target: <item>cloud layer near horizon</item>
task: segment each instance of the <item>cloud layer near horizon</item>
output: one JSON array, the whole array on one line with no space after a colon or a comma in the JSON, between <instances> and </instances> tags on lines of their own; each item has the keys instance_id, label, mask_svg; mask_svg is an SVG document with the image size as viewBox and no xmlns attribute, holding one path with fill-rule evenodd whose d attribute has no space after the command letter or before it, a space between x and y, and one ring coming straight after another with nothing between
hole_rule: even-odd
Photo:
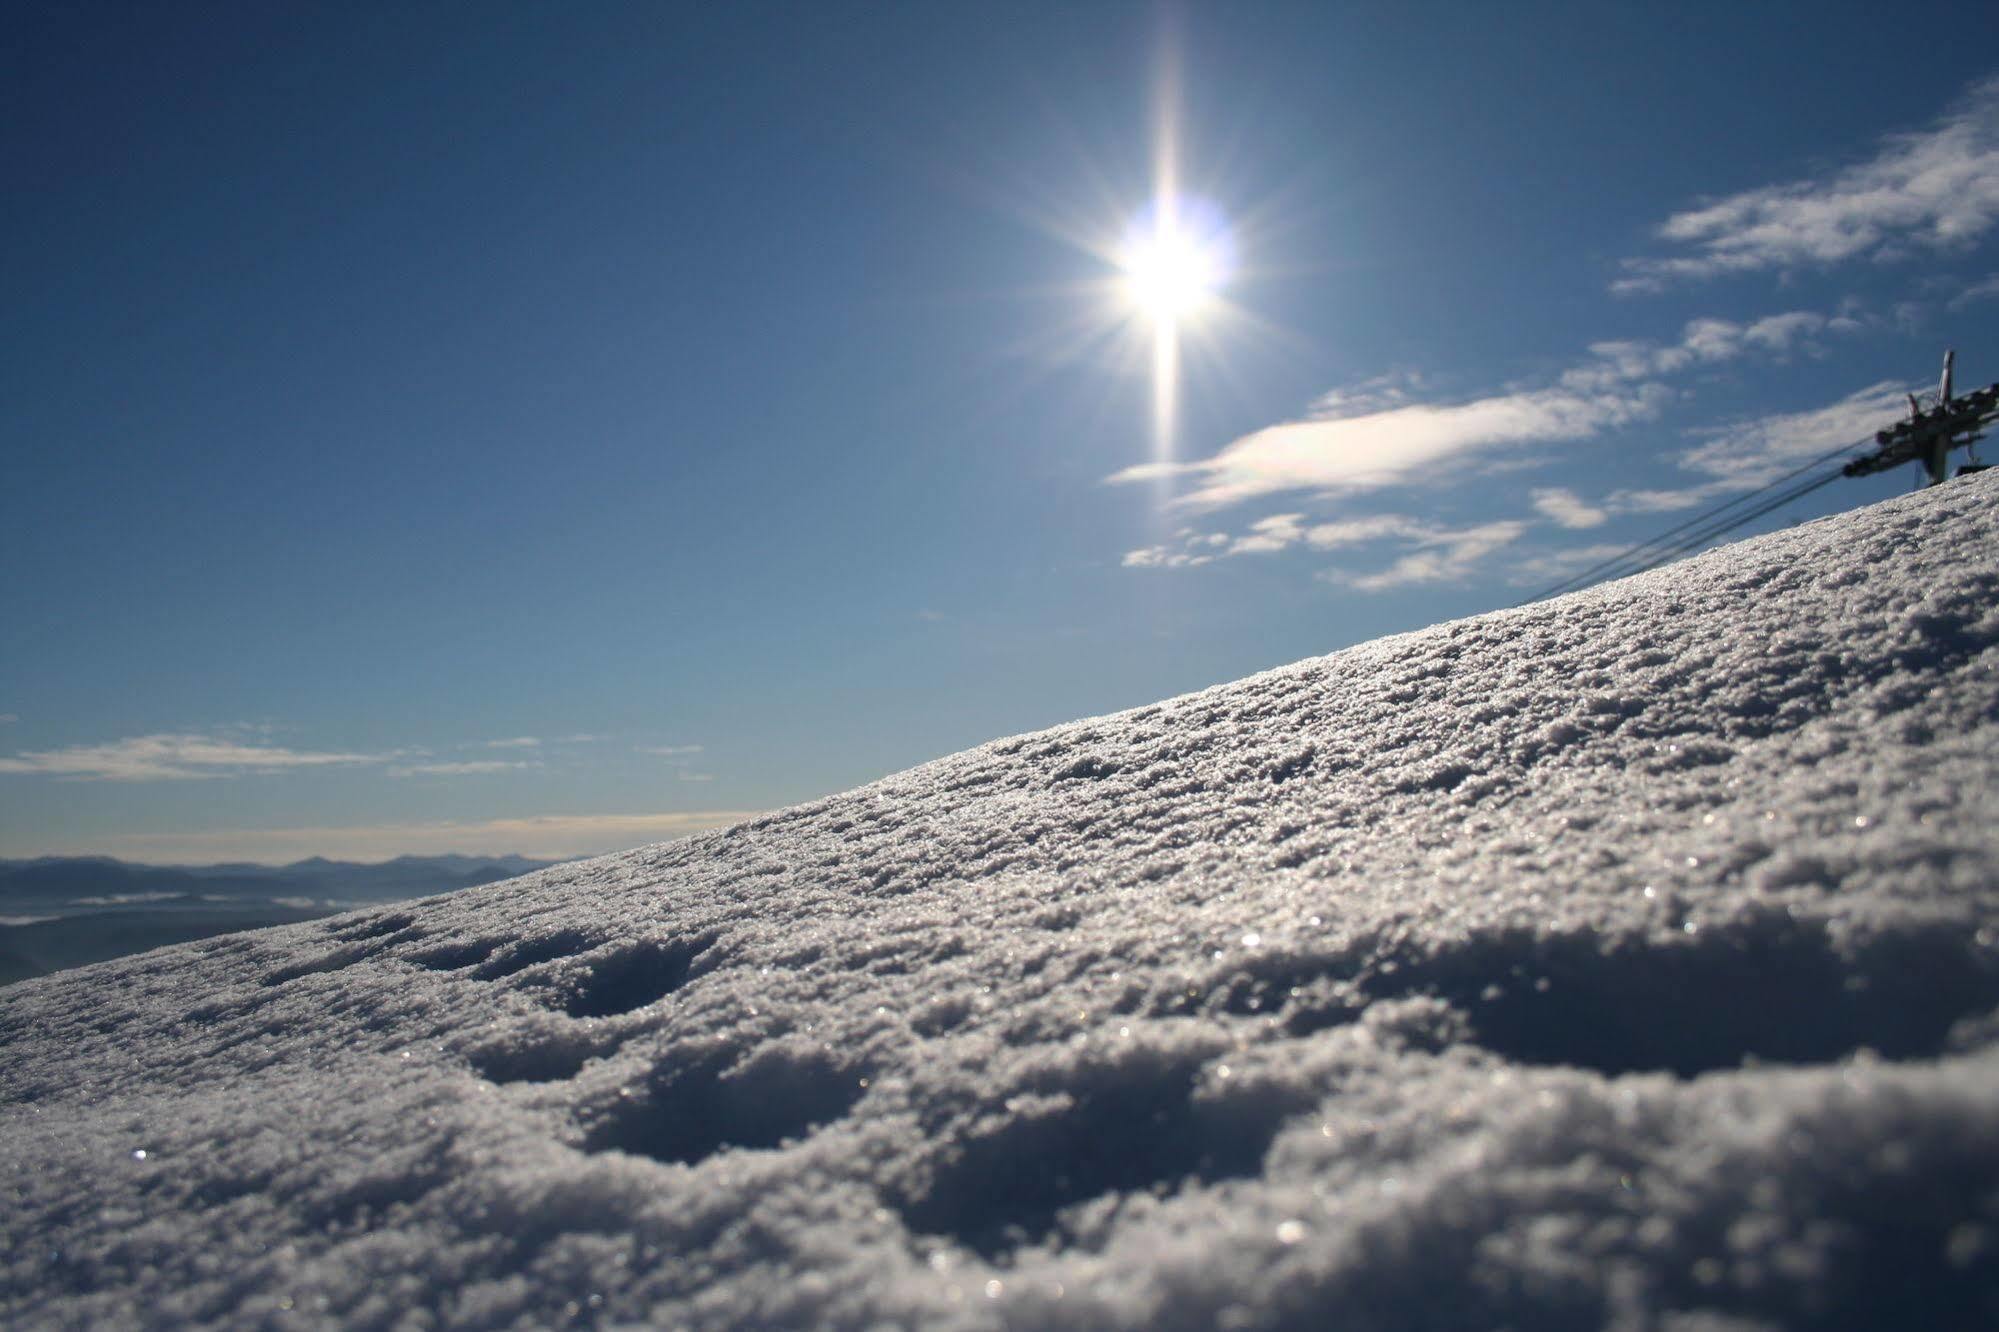
<instances>
[{"instance_id":1,"label":"cloud layer near horizon","mask_svg":"<svg viewBox=\"0 0 1999 1332\"><path fill-rule=\"evenodd\" d=\"M0 773L39 774L74 780L184 780L271 773L302 768L373 764L387 761L397 755L330 751L305 751L223 737L184 733L164 733L120 739L108 743L23 752L0 759Z\"/></svg>"},{"instance_id":2,"label":"cloud layer near horizon","mask_svg":"<svg viewBox=\"0 0 1999 1332\"><path fill-rule=\"evenodd\" d=\"M336 827L256 828L117 834L74 845L49 845L34 854L69 855L96 854L155 864L206 864L241 861L283 864L316 855L340 860L377 861L408 854L518 854L538 859L559 859L600 854L649 843L670 840L738 822L761 811L703 810L653 813L597 815L544 815L472 821L439 821Z\"/></svg>"}]
</instances>

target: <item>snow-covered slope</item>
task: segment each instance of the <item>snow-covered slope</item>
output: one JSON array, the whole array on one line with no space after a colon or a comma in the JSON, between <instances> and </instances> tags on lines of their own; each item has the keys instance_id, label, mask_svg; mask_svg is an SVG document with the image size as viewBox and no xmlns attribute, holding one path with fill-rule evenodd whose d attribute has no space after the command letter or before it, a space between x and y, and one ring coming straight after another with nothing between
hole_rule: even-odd
<instances>
[{"instance_id":1,"label":"snow-covered slope","mask_svg":"<svg viewBox=\"0 0 1999 1332\"><path fill-rule=\"evenodd\" d=\"M1556 601L1377 642L1136 711L999 742L736 828L397 908L185 946L23 984L0 995L1 1316L10 1326L584 1324L1192 1328L1990 1325L1999 1308L1999 576L1999 474L1989 474Z\"/></svg>"}]
</instances>

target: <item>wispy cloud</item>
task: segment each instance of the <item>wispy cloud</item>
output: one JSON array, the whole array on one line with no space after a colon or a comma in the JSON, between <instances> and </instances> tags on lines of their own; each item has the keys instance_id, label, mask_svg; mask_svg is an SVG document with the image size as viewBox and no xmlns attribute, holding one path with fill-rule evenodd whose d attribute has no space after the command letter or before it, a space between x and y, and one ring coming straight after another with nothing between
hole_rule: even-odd
<instances>
[{"instance_id":1,"label":"wispy cloud","mask_svg":"<svg viewBox=\"0 0 1999 1332\"><path fill-rule=\"evenodd\" d=\"M0 713L0 724L17 723L20 719L17 713Z\"/></svg>"},{"instance_id":2,"label":"wispy cloud","mask_svg":"<svg viewBox=\"0 0 1999 1332\"><path fill-rule=\"evenodd\" d=\"M126 781L201 779L275 773L298 769L382 763L399 755L306 751L199 734L157 734L123 739L109 743L24 752L0 759L0 773L48 775L63 779Z\"/></svg>"},{"instance_id":3,"label":"wispy cloud","mask_svg":"<svg viewBox=\"0 0 1999 1332\"><path fill-rule=\"evenodd\" d=\"M1609 510L1615 514L1676 512L1691 508L1720 493L1726 488L1712 482L1686 488L1619 489L1602 501Z\"/></svg>"},{"instance_id":4,"label":"wispy cloud","mask_svg":"<svg viewBox=\"0 0 1999 1332\"><path fill-rule=\"evenodd\" d=\"M1865 441L1881 428L1906 415L1907 385L1885 380L1821 407L1749 418L1688 432L1700 443L1674 457L1679 466L1706 479L1682 488L1617 489L1598 503L1611 514L1664 513L1690 509L1722 496L1757 489L1844 444Z\"/></svg>"},{"instance_id":5,"label":"wispy cloud","mask_svg":"<svg viewBox=\"0 0 1999 1332\"><path fill-rule=\"evenodd\" d=\"M1904 386L1885 381L1817 409L1754 418L1688 432L1695 442L1673 460L1700 479L1689 486L1622 490L1594 500L1562 487L1536 488L1529 495L1535 517L1456 527L1392 512L1316 522L1307 512L1285 512L1258 519L1240 533L1183 527L1172 541L1127 552L1121 562L1130 568L1189 569L1244 555L1268 555L1298 548L1322 552L1377 544L1399 552L1385 567L1359 572L1344 567L1319 573L1324 580L1365 592L1473 577L1487 558L1512 545L1536 520L1577 531L1600 527L1614 516L1690 509L1718 496L1755 489L1843 441L1862 439L1902 414ZM1720 364L1748 356L1777 357L1816 350L1818 338L1860 328L1853 315L1792 311L1744 322L1708 318L1690 321L1672 343L1621 341L1593 345L1588 358L1562 374L1563 389L1577 402L1614 403L1638 410L1670 393L1664 378L1696 366ZM1358 396L1332 395L1321 401L1350 407L1404 401L1363 419L1374 429L1419 410L1406 402L1406 391L1372 383ZM1231 493L1285 488L1302 468L1276 468ZM1252 468L1238 458L1211 469L1210 498ZM1481 401L1516 401L1536 395L1525 391Z\"/></svg>"},{"instance_id":6,"label":"wispy cloud","mask_svg":"<svg viewBox=\"0 0 1999 1332\"><path fill-rule=\"evenodd\" d=\"M1976 83L1951 112L1927 130L1890 136L1865 160L1816 176L1746 191L1675 214L1658 228L1658 237L1683 253L1627 259L1613 290L1629 293L1661 290L1671 281L1704 279L1726 274L1861 261L1891 262L1919 250L1949 250L1966 246L1999 222L1999 76Z\"/></svg>"},{"instance_id":7,"label":"wispy cloud","mask_svg":"<svg viewBox=\"0 0 1999 1332\"><path fill-rule=\"evenodd\" d=\"M1587 503L1572 491L1565 488L1536 489L1532 494L1532 502L1536 511L1564 528L1585 529L1601 525L1610 517L1605 509Z\"/></svg>"},{"instance_id":8,"label":"wispy cloud","mask_svg":"<svg viewBox=\"0 0 1999 1332\"><path fill-rule=\"evenodd\" d=\"M1294 547L1324 552L1387 544L1404 552L1384 568L1358 572L1343 568L1320 571L1320 579L1370 593L1418 583L1456 581L1469 576L1484 557L1518 539L1528 526L1525 522L1505 521L1454 528L1405 515L1385 514L1307 524L1302 515L1285 513L1252 524L1250 536L1236 538L1184 529L1178 545L1152 547L1126 554L1127 566L1173 568L1244 554L1268 553Z\"/></svg>"},{"instance_id":9,"label":"wispy cloud","mask_svg":"<svg viewBox=\"0 0 1999 1332\"><path fill-rule=\"evenodd\" d=\"M1866 440L1879 429L1906 414L1906 385L1884 380L1825 406L1804 411L1767 415L1698 431L1705 441L1679 457L1681 466L1711 475L1732 488L1752 489L1843 443Z\"/></svg>"},{"instance_id":10,"label":"wispy cloud","mask_svg":"<svg viewBox=\"0 0 1999 1332\"><path fill-rule=\"evenodd\" d=\"M674 778L680 782L705 783L714 780L713 774L692 770L688 765L705 752L702 744L679 744L675 745L643 745L634 747L636 752L666 759L674 766Z\"/></svg>"},{"instance_id":11,"label":"wispy cloud","mask_svg":"<svg viewBox=\"0 0 1999 1332\"><path fill-rule=\"evenodd\" d=\"M1563 580L1625 553L1630 548L1625 544L1599 543L1547 552L1516 561L1509 571L1509 581L1517 585L1540 585Z\"/></svg>"},{"instance_id":12,"label":"wispy cloud","mask_svg":"<svg viewBox=\"0 0 1999 1332\"><path fill-rule=\"evenodd\" d=\"M1529 528L1526 522L1507 520L1460 529L1434 529L1411 539L1417 548L1395 560L1386 569L1356 574L1341 570L1324 570L1319 576L1328 581L1347 585L1361 591L1376 592L1412 585L1462 581L1471 576L1490 555L1517 540Z\"/></svg>"},{"instance_id":13,"label":"wispy cloud","mask_svg":"<svg viewBox=\"0 0 1999 1332\"><path fill-rule=\"evenodd\" d=\"M1700 442L1674 459L1682 468L1706 478L1683 488L1621 489L1592 504L1564 491L1536 491L1533 497L1537 510L1566 528L1597 525L1563 520L1572 503L1601 520L1612 515L1668 513L1690 509L1728 495L1754 491L1821 459L1843 444L1867 441L1877 429L1901 416L1905 409L1905 386L1885 381L1823 406L1796 412L1771 414L1688 432ZM1610 543L1549 552L1514 562L1508 578L1517 585L1557 583L1625 552L1627 548Z\"/></svg>"},{"instance_id":14,"label":"wispy cloud","mask_svg":"<svg viewBox=\"0 0 1999 1332\"><path fill-rule=\"evenodd\" d=\"M1597 392L1622 384L1658 379L1703 366L1719 365L1753 353L1781 359L1797 354L1819 354L1823 335L1853 333L1865 327L1862 321L1846 310L1830 315L1812 311L1787 311L1743 323L1709 316L1688 321L1675 341L1663 344L1644 340L1616 340L1592 344L1589 359L1563 373L1560 383L1576 392Z\"/></svg>"},{"instance_id":15,"label":"wispy cloud","mask_svg":"<svg viewBox=\"0 0 1999 1332\"><path fill-rule=\"evenodd\" d=\"M754 816L758 811L704 810L620 815L548 815L461 822L412 822L340 827L319 826L121 834L80 842L56 842L21 851L28 855L109 855L151 863L205 864L227 861L287 863L315 855L344 860L375 861L400 855L513 853L549 859L609 853L726 826Z\"/></svg>"},{"instance_id":16,"label":"wispy cloud","mask_svg":"<svg viewBox=\"0 0 1999 1332\"><path fill-rule=\"evenodd\" d=\"M1132 550L1122 555L1121 566L1128 568L1161 568L1174 569L1196 567L1212 563L1217 557L1213 550L1205 549L1206 537L1200 534L1185 534L1180 546L1159 545ZM1230 539L1222 534L1222 540L1225 544Z\"/></svg>"},{"instance_id":17,"label":"wispy cloud","mask_svg":"<svg viewBox=\"0 0 1999 1332\"><path fill-rule=\"evenodd\" d=\"M1251 523L1248 535L1233 537L1226 533L1209 533L1186 527L1176 533L1174 542L1127 552L1121 561L1126 568L1177 568L1196 567L1238 555L1275 553L1301 544L1315 550L1331 550L1392 537L1420 535L1430 530L1415 519L1389 514L1308 524L1304 514L1279 514Z\"/></svg>"},{"instance_id":18,"label":"wispy cloud","mask_svg":"<svg viewBox=\"0 0 1999 1332\"><path fill-rule=\"evenodd\" d=\"M1284 549L1300 540L1304 533L1305 515L1293 513L1270 516L1253 523L1248 534L1233 540L1226 549L1228 555L1277 552Z\"/></svg>"},{"instance_id":19,"label":"wispy cloud","mask_svg":"<svg viewBox=\"0 0 1999 1332\"><path fill-rule=\"evenodd\" d=\"M497 760L427 762L390 766L387 771L391 777L486 775L541 767L538 762Z\"/></svg>"},{"instance_id":20,"label":"wispy cloud","mask_svg":"<svg viewBox=\"0 0 1999 1332\"><path fill-rule=\"evenodd\" d=\"M494 749L539 748L542 744L542 739L532 736L519 736L515 737L491 740L484 742L484 747Z\"/></svg>"},{"instance_id":21,"label":"wispy cloud","mask_svg":"<svg viewBox=\"0 0 1999 1332\"><path fill-rule=\"evenodd\" d=\"M1661 404L1662 396L1650 386L1605 388L1586 393L1560 387L1506 393L1455 405L1408 404L1349 416L1332 415L1274 425L1235 440L1209 459L1180 463L1149 463L1125 469L1107 479L1117 484L1179 476L1194 479L1196 488L1175 502L1190 509L1214 509L1262 497L1304 490L1328 497L1384 488L1426 475L1450 459L1482 449L1535 441L1574 440L1652 416Z\"/></svg>"},{"instance_id":22,"label":"wispy cloud","mask_svg":"<svg viewBox=\"0 0 1999 1332\"><path fill-rule=\"evenodd\" d=\"M1612 429L1654 419L1673 394L1664 379L1697 367L1718 365L1752 355L1778 358L1816 351L1821 337L1858 330L1862 323L1849 314L1788 311L1745 322L1714 318L1693 319L1672 343L1629 340L1599 342L1551 385L1519 387L1454 405L1414 401L1420 381L1412 377L1374 379L1321 396L1309 419L1275 425L1239 438L1205 460L1141 464L1106 478L1114 484L1184 476L1196 484L1175 503L1192 510L1212 510L1265 497L1302 492L1335 498L1433 478L1441 467L1508 445L1578 441ZM1224 550L1150 548L1125 555L1127 567L1196 567L1227 554L1269 552L1295 543L1278 530L1253 530ZM1303 515L1280 515L1263 522L1277 525Z\"/></svg>"}]
</instances>

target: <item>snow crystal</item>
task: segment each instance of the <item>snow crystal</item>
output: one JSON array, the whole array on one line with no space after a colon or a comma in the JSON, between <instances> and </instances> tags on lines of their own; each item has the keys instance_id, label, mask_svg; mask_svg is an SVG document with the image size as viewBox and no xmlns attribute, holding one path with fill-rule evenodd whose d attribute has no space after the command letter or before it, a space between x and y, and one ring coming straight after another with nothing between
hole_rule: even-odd
<instances>
[{"instance_id":1,"label":"snow crystal","mask_svg":"<svg viewBox=\"0 0 1999 1332\"><path fill-rule=\"evenodd\" d=\"M1984 475L1557 600L1391 638L1124 714L1005 740L730 829L415 903L156 951L0 991L0 1147L13 1195L0 1220L0 1314L10 1326L238 1324L1183 1328L1990 1325L1999 1318L1999 847L1988 802L1999 785L1999 477Z\"/></svg>"}]
</instances>

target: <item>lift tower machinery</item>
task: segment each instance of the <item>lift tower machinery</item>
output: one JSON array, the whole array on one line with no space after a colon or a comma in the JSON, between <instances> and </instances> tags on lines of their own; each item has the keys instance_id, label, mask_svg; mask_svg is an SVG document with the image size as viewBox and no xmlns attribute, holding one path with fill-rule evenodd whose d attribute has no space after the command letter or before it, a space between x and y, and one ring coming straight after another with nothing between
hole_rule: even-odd
<instances>
[{"instance_id":1,"label":"lift tower machinery","mask_svg":"<svg viewBox=\"0 0 1999 1332\"><path fill-rule=\"evenodd\" d=\"M1936 403L1926 410L1915 394L1909 394L1910 418L1876 433L1877 451L1847 464L1842 471L1848 478L1874 474L1912 461L1922 466L1930 486L1948 480L1948 454L1960 447L1968 449L1983 437L1982 428L1999 417L1999 383L1954 397L1952 379L1955 352L1946 350ZM1972 453L1971 460L1959 468L1959 474L1985 469Z\"/></svg>"}]
</instances>

